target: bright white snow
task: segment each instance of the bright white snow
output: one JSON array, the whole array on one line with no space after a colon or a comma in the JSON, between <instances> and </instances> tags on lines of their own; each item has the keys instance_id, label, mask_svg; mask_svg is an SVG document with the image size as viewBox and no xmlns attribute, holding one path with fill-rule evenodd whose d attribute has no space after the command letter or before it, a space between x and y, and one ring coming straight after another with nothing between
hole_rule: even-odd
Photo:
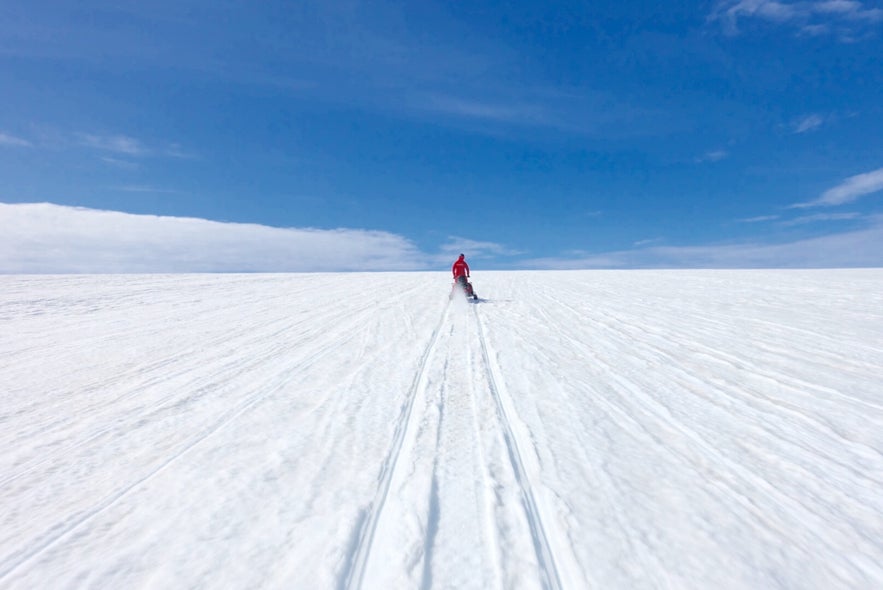
<instances>
[{"instance_id":1,"label":"bright white snow","mask_svg":"<svg viewBox=\"0 0 883 590\"><path fill-rule=\"evenodd\" d=\"M270 275L0 276L0 588L39 588L848 588L883 587L883 270L835 271L617 271L472 273L480 304L446 298L450 282L443 273Z\"/></svg>"}]
</instances>

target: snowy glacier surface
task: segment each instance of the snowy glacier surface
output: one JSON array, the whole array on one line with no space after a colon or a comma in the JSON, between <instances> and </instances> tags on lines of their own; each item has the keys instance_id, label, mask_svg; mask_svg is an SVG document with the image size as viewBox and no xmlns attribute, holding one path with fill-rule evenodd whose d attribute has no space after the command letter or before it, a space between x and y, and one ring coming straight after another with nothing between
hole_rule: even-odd
<instances>
[{"instance_id":1,"label":"snowy glacier surface","mask_svg":"<svg viewBox=\"0 0 883 590\"><path fill-rule=\"evenodd\" d=\"M0 588L506 588L883 588L883 270L818 270L814 271L663 271L473 272L479 303L448 297L450 281L444 273L217 275L0 276Z\"/></svg>"}]
</instances>

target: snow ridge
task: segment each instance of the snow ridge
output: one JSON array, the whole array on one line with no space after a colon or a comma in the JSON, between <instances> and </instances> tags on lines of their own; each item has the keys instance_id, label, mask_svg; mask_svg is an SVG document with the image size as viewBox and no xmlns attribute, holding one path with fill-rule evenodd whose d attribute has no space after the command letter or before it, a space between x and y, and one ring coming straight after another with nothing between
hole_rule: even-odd
<instances>
[{"instance_id":1,"label":"snow ridge","mask_svg":"<svg viewBox=\"0 0 883 590\"><path fill-rule=\"evenodd\" d=\"M519 447L519 442L514 433L509 416L513 410L499 373L499 368L493 363L485 335L485 330L476 308L472 308L479 331L479 339L482 355L487 371L487 377L489 388L497 409L497 416L501 425L510 462L520 489L537 559L539 564L544 588L552 590L559 590L562 586L551 547L543 523L537 501L535 500L530 480L527 474Z\"/></svg>"},{"instance_id":2,"label":"snow ridge","mask_svg":"<svg viewBox=\"0 0 883 590\"><path fill-rule=\"evenodd\" d=\"M409 389L406 402L402 409L402 414L398 420L392 448L383 463L377 494L361 520L356 537L356 542L341 578L340 589L354 589L362 587L366 567L369 559L378 521L388 497L391 483L395 475L405 441L413 439L415 427L411 419L414 403L426 385L426 367L437 344L439 335L448 316L449 306L447 306L433 331L429 342L420 359L417 372Z\"/></svg>"}]
</instances>

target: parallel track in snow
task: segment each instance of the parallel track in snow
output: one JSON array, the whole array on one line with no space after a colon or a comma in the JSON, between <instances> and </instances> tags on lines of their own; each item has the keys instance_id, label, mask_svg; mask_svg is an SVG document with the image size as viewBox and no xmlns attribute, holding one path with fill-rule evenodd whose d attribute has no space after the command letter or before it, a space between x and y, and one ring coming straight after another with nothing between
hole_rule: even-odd
<instances>
[{"instance_id":1,"label":"parallel track in snow","mask_svg":"<svg viewBox=\"0 0 883 590\"><path fill-rule=\"evenodd\" d=\"M481 352L487 371L488 385L497 410L497 414L509 459L516 479L518 483L540 571L543 587L552 590L559 590L563 587L540 510L532 489L532 485L527 474L519 447L518 438L513 429L506 406L511 404L498 368L492 360L483 325L477 309L472 308L477 323Z\"/></svg>"},{"instance_id":2,"label":"parallel track in snow","mask_svg":"<svg viewBox=\"0 0 883 590\"><path fill-rule=\"evenodd\" d=\"M299 362L282 372L255 393L223 414L220 418L202 430L162 462L147 473L130 483L105 496L90 508L81 512L51 528L0 563L0 582L28 563L35 559L78 529L114 505L133 491L148 482L176 461L217 433L258 404L283 388L291 376L303 367L310 366L337 349L338 342L332 338L317 350ZM81 445L71 445L71 449ZM357 319L361 320L363 316L359 315Z\"/></svg>"},{"instance_id":3,"label":"parallel track in snow","mask_svg":"<svg viewBox=\"0 0 883 590\"><path fill-rule=\"evenodd\" d=\"M386 504L390 487L397 469L404 444L410 432L412 437L414 428L412 417L414 402L426 385L426 370L435 350L441 332L449 313L450 305L447 304L418 363L418 367L408 392L393 438L393 443L380 471L379 484L375 498L361 519L347 565L340 579L339 587L344 590L361 588L371 553L373 543L379 520Z\"/></svg>"},{"instance_id":4,"label":"parallel track in snow","mask_svg":"<svg viewBox=\"0 0 883 590\"><path fill-rule=\"evenodd\" d=\"M170 393L155 401L154 406L159 407L178 402L182 391L191 391L190 386L201 386L187 395L192 397L200 394L209 388L265 364L269 355L265 355L245 361L231 362L233 348L227 347L221 352L213 352L223 343L229 343L231 337L225 334L224 339L206 343L206 349L212 352L212 356L200 359L203 366L218 366L209 385L201 384L202 375L195 376L185 382L169 388ZM61 458L65 458L72 452L89 444L107 434L128 431L143 417L139 414L128 415L125 422L110 421L107 425L93 430L88 436L65 445L27 464L23 468L0 479L0 489ZM175 379L184 378L194 370L191 364L165 373L159 370L171 364L173 359L164 356L161 360L139 367L142 373L152 375L141 383L108 401L102 402L107 406L116 408L126 401L137 398L152 388L173 383ZM257 343L268 341L275 342L297 327L316 322L316 317L293 324L277 321L280 326L265 326L273 330L267 333L261 332L245 336L241 342L237 341L237 348L250 349ZM81 391L84 397L101 390L113 388L114 382L130 376L117 374L93 385ZM372 310L372 306L366 304L354 310L354 314L360 319ZM100 408L96 405L81 409L82 414L89 416ZM284 352L278 348L269 351L274 356L278 356ZM317 329L312 332L318 335L323 330ZM332 319L332 314L327 314L328 320Z\"/></svg>"}]
</instances>

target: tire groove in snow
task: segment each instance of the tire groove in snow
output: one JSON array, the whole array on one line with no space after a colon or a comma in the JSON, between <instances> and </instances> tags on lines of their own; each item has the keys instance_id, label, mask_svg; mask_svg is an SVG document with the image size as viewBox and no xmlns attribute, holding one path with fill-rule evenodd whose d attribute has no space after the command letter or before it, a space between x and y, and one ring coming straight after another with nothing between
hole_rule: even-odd
<instances>
[{"instance_id":1,"label":"tire groove in snow","mask_svg":"<svg viewBox=\"0 0 883 590\"><path fill-rule=\"evenodd\" d=\"M557 590L563 587L540 511L532 490L532 485L527 475L519 448L518 441L513 429L506 410L506 402L503 398L506 394L503 382L499 377L499 370L492 361L484 331L484 327L476 308L472 308L477 324L481 351L487 370L488 385L496 406L502 432L513 471L519 486L532 539L544 587L553 590Z\"/></svg>"},{"instance_id":2,"label":"tire groove in snow","mask_svg":"<svg viewBox=\"0 0 883 590\"><path fill-rule=\"evenodd\" d=\"M379 520L387 499L389 491L405 441L410 431L415 430L412 421L412 412L415 400L420 392L426 385L426 368L431 357L448 314L450 306L446 306L419 361L417 371L410 387L402 413L397 425L390 451L381 468L377 493L371 505L363 512L356 530L355 540L340 580L339 589L352 589L361 587L370 557L373 541Z\"/></svg>"},{"instance_id":3,"label":"tire groove in snow","mask_svg":"<svg viewBox=\"0 0 883 590\"><path fill-rule=\"evenodd\" d=\"M216 342L206 344L206 350L213 350L221 341L227 345L221 351L208 358L201 358L202 367L219 366L212 373L212 381L187 395L192 397L228 381L237 376L265 363L269 355L262 356L246 363L235 357L235 350L251 348L254 344L266 341L275 342L280 336L304 325L308 327L316 323L318 318L301 320L292 324L278 320L262 328L275 330L269 333L259 332L250 334L243 332L237 333L234 338L226 334ZM148 376L144 381L112 399L95 401L95 409L86 406L78 412L81 416L91 417L97 411L105 407L118 408L124 401L135 399L159 385L168 385L171 393L154 402L156 408L179 402L181 392L192 392L191 388L199 385L206 379L202 373L189 377L193 370L192 365L187 364L172 371L163 372L159 370L174 363L171 357L140 368L141 373ZM4 487L50 463L66 459L73 452L108 434L130 431L135 423L142 419L141 412L133 413L125 423L111 422L105 426L92 430L89 436L68 444L27 464L19 471L0 479L0 487ZM111 386L114 379L120 380L129 377L123 374L89 386L79 394L84 397ZM369 305L364 305L355 310L359 317L373 308ZM281 356L285 351L281 349L267 351L275 357ZM180 378L188 379L180 384L175 381ZM313 329L314 334L322 331ZM228 362L232 356L235 362Z\"/></svg>"},{"instance_id":4,"label":"tire groove in snow","mask_svg":"<svg viewBox=\"0 0 883 590\"><path fill-rule=\"evenodd\" d=\"M89 436L66 445L53 453L28 464L18 472L0 480L1 488L19 479L28 475L47 464L63 459L73 452L108 434L115 432L124 432L133 428L132 424L136 423L143 418L140 414L134 414L127 423L120 424L113 421L106 426L93 430ZM209 390L213 387L264 363L267 358L260 358L248 364L235 363L224 366L213 378L213 382L194 391L190 396L195 396ZM175 374L157 378L143 386L139 386L112 400L107 405L115 408L123 401L130 398L134 398L160 383L170 381L179 375ZM198 385L203 377L199 376L194 378L183 385L175 387L170 394L157 401L155 405L160 408L180 401L180 391L190 391L189 385ZM179 372L182 374L192 371L192 367L188 366ZM84 395L88 395L89 391L84 391Z\"/></svg>"},{"instance_id":5,"label":"tire groove in snow","mask_svg":"<svg viewBox=\"0 0 883 590\"><path fill-rule=\"evenodd\" d=\"M493 574L493 578L496 582L495 588L506 588L504 570L501 560L501 549L502 545L500 528L494 519L496 497L494 487L496 482L491 474L493 451L487 440L482 440L482 435L484 431L482 419L482 411L485 407L484 400L479 400L477 395L470 395L470 403L472 423L472 428L479 443L475 447L476 460L481 467L481 480L484 491L484 527L486 531L489 552L493 557L491 562ZM474 374L469 375L474 379Z\"/></svg>"},{"instance_id":6,"label":"tire groove in snow","mask_svg":"<svg viewBox=\"0 0 883 590\"><path fill-rule=\"evenodd\" d=\"M782 439L792 432L802 432L811 427L827 437L840 439L845 446L863 452L881 456L879 451L865 444L854 442L825 421L798 407L753 392L751 388L740 384L729 384L725 386L719 385L719 394L706 396L709 403L725 408L730 408L730 404L739 403L752 410L759 408L767 413L776 412L778 417L792 416L801 423L801 428L790 429L779 432L766 427L770 435ZM639 406L644 413L654 408L660 423L669 424L698 444L702 444L711 449L711 445L698 433L675 418L668 406L641 390L636 384L620 375L611 371L610 381L618 383L635 394L631 398L641 398L647 402ZM651 355L663 364L669 366L672 374L680 377L687 390L694 395L701 391L705 383L679 366L679 359L664 348L656 340L645 337L641 340L645 347L643 352L635 352L636 357ZM879 481L871 470L860 470L835 455L825 456L817 449L810 450L819 462L828 461L833 465L851 470L856 478L869 480L870 485L880 485ZM727 359L734 366L747 361L725 351L697 343L689 343L699 352L712 358ZM785 382L779 377L755 365L751 373L752 377L767 379L779 386L800 392L800 387ZM835 392L839 396L851 403L866 405L863 400ZM593 354L583 343L572 339L572 345L578 349L585 349L587 355ZM576 314L579 310L556 298L556 303ZM609 326L610 329L622 334L624 339L629 337L626 329ZM750 470L743 470L747 481L754 477ZM721 455L718 460L733 463L731 459ZM771 496L786 495L778 489ZM693 390L685 386L689 383L693 385ZM794 498L789 498L790 503L798 501ZM821 392L821 386L815 386Z\"/></svg>"},{"instance_id":7,"label":"tire groove in snow","mask_svg":"<svg viewBox=\"0 0 883 590\"><path fill-rule=\"evenodd\" d=\"M628 520L627 515L620 509L613 509L611 514L619 529L622 541L630 553L633 566L644 576L650 576L654 572L663 572L658 583L660 587L670 588L674 586L665 577L664 570L656 560L654 554L648 550L644 541ZM614 479L608 468L596 469L593 476L600 494L608 506L617 506L617 493ZM577 312L574 308L559 300L550 293L545 293L545 304L533 306L533 311L548 324L555 321L548 310L552 301L558 306ZM597 454L599 450L582 443L573 445L575 452L580 454L584 465L594 465L592 454ZM567 348L579 349L582 343L566 333L558 336L567 340ZM551 365L553 360L544 351L534 348L533 353L539 358L545 357L544 365ZM582 358L592 358L591 351L587 350ZM613 405L615 409L622 412L620 407ZM633 419L630 415L626 414L626 419ZM640 422L634 422L640 426Z\"/></svg>"},{"instance_id":8,"label":"tire groove in snow","mask_svg":"<svg viewBox=\"0 0 883 590\"><path fill-rule=\"evenodd\" d=\"M634 433L642 432L654 442L654 446L695 470L696 478L707 480L709 488L715 489L732 504L738 505L755 518L771 533L786 538L789 534L788 522L813 522L812 543L823 546L825 540L841 537L844 543L850 534L855 550L848 571L844 570L844 575L853 575L855 580L868 576L860 582L867 583L877 570L870 557L875 540L862 529L847 528L845 514L841 515L842 527L839 521L825 523L823 515L817 512L818 499L814 499L807 489L801 496L796 496L723 453L695 429L678 419L662 401L647 393L633 377L623 374L621 367L609 365L581 340L565 335L573 349L582 352L581 356L592 359L604 376L604 382L616 395L601 395L593 397L597 403L614 412L622 419L621 423L632 425L622 429ZM672 366L668 371L677 375L676 359L668 357L665 351L651 340L646 338L640 341L643 347L632 352L637 359L648 355L666 359ZM768 502L774 503L774 510L767 509L752 496L759 493ZM677 434L676 440L687 444L673 444L670 437L662 436L666 432ZM577 314L576 308L554 298L555 302ZM609 330L626 333L621 327L605 326ZM707 465L718 466L713 474L708 474ZM723 395L733 395L730 391L720 390ZM761 368L755 368L755 374L761 375ZM828 431L829 436L836 437L836 432ZM856 472L856 477L870 477ZM829 508L830 513L836 513L836 508ZM781 415L790 410L779 409Z\"/></svg>"},{"instance_id":9,"label":"tire groove in snow","mask_svg":"<svg viewBox=\"0 0 883 590\"><path fill-rule=\"evenodd\" d=\"M290 376L303 367L314 363L334 350L336 343L330 342L293 367L287 369L275 379L270 387L260 388L258 392L223 415L220 419L191 439L187 444L145 475L104 498L66 524L61 522L30 544L0 563L0 581L2 581L21 567L30 562L88 522L115 504L134 490L156 476L170 465L259 403L284 387Z\"/></svg>"}]
</instances>

